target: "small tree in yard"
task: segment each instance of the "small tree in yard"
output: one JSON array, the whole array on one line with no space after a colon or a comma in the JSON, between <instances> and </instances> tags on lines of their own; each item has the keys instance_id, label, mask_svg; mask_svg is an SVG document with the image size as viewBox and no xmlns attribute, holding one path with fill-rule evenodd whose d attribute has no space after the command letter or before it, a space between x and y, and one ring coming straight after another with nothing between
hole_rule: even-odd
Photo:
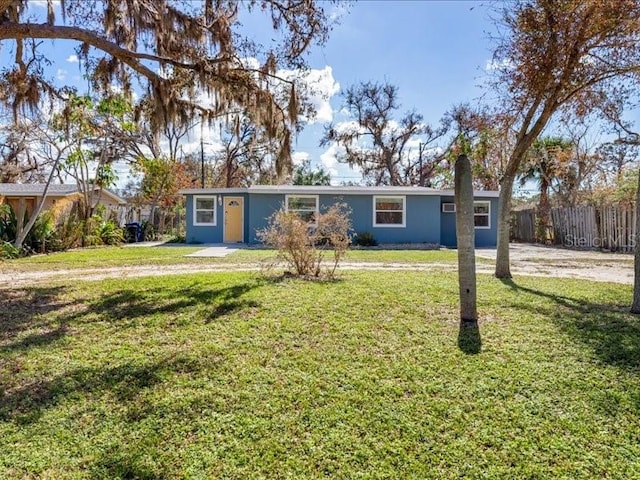
<instances>
[{"instance_id":1,"label":"small tree in yard","mask_svg":"<svg viewBox=\"0 0 640 480\"><path fill-rule=\"evenodd\" d=\"M633 300L631 310L632 313L636 314L640 314L640 244L636 234L634 250L634 283ZM635 217L636 225L640 225L640 200L640 171L638 174L638 189L636 195L636 210Z\"/></svg>"},{"instance_id":2,"label":"small tree in yard","mask_svg":"<svg viewBox=\"0 0 640 480\"><path fill-rule=\"evenodd\" d=\"M320 277L322 273L322 263L328 250L333 252L333 263L325 272L327 277L332 278L339 263L344 257L350 243L350 233L351 229L350 212L345 204L336 203L325 211L315 216L316 223L311 223L295 213L281 209L272 215L266 228L258 232L258 238L267 245L278 250L278 255L297 276L308 277Z\"/></svg>"}]
</instances>

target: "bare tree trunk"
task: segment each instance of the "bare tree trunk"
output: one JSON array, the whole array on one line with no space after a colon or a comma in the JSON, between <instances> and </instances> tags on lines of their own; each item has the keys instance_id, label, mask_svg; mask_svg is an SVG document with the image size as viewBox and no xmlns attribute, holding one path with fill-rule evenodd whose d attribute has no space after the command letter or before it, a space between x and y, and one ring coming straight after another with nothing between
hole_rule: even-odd
<instances>
[{"instance_id":1,"label":"bare tree trunk","mask_svg":"<svg viewBox=\"0 0 640 480\"><path fill-rule=\"evenodd\" d=\"M640 244L637 231L636 233L634 251L634 284L633 301L631 309L631 312L635 314L640 314ZM640 230L640 171L639 169L638 178L638 190L636 196L636 213L635 211L636 228Z\"/></svg>"},{"instance_id":2,"label":"bare tree trunk","mask_svg":"<svg viewBox=\"0 0 640 480\"><path fill-rule=\"evenodd\" d=\"M52 168L46 183L41 197L34 209L26 226L20 230L18 229L14 243L15 248L22 248L23 243L36 221L44 205L50 184L56 172L59 161L59 156ZM22 224L24 216L24 212L22 212L21 219L18 220L18 225Z\"/></svg>"},{"instance_id":3,"label":"bare tree trunk","mask_svg":"<svg viewBox=\"0 0 640 480\"><path fill-rule=\"evenodd\" d=\"M549 223L550 206L549 197L549 183L544 173L541 179L540 195L539 208L538 207L539 216L537 228L537 237L538 242L545 244L547 243L548 235L547 235Z\"/></svg>"},{"instance_id":4,"label":"bare tree trunk","mask_svg":"<svg viewBox=\"0 0 640 480\"><path fill-rule=\"evenodd\" d=\"M459 155L455 164L455 193L456 215L456 227L458 258L458 276L460 303L460 319L463 324L477 324L476 285L475 247L474 205L471 166L466 155Z\"/></svg>"},{"instance_id":5,"label":"bare tree trunk","mask_svg":"<svg viewBox=\"0 0 640 480\"><path fill-rule=\"evenodd\" d=\"M495 275L497 278L508 279L512 277L510 271L509 240L510 230L511 202L513 185L514 179L505 176L501 185L498 204L497 246L497 251Z\"/></svg>"}]
</instances>

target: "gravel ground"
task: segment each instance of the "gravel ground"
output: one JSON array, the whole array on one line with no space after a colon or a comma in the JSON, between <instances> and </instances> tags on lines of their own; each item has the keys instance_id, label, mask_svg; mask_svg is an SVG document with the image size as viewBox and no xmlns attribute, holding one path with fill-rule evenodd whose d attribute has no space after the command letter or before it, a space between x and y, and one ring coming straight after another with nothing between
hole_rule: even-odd
<instances>
[{"instance_id":1,"label":"gravel ground","mask_svg":"<svg viewBox=\"0 0 640 480\"><path fill-rule=\"evenodd\" d=\"M510 252L512 275L526 275L544 277L550 276L627 284L633 284L633 256L628 254L605 253L589 251L577 251L532 245L512 244ZM263 267L258 264L209 264L205 265L183 264L161 266L155 265L129 267L124 271L120 268L58 270L31 272L6 272L0 274L0 288L10 288L35 285L52 282L62 282L80 280L88 281L112 278L125 278L183 274L212 271L260 271ZM457 265L448 263L415 264L403 263L346 262L340 265L339 270L397 270L454 271ZM495 260L496 253L495 249L478 249L477 256ZM477 263L477 273L493 274L493 265L485 263Z\"/></svg>"}]
</instances>

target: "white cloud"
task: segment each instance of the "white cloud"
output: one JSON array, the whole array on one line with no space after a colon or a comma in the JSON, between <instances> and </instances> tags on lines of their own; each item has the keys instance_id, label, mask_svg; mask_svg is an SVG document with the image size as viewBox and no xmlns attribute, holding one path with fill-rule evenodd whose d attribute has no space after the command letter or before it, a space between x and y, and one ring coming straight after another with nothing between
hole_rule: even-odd
<instances>
[{"instance_id":1,"label":"white cloud","mask_svg":"<svg viewBox=\"0 0 640 480\"><path fill-rule=\"evenodd\" d=\"M512 60L508 58L505 58L501 60L493 59L486 61L485 69L486 71L507 70L511 70L515 68L515 66Z\"/></svg>"},{"instance_id":2,"label":"white cloud","mask_svg":"<svg viewBox=\"0 0 640 480\"><path fill-rule=\"evenodd\" d=\"M340 84L334 80L332 69L329 65L320 70L312 69L304 78L305 82L310 86L311 102L314 106L316 110L316 115L311 123L320 122L325 123L333 120L333 109L330 103L330 99L340 91Z\"/></svg>"},{"instance_id":3,"label":"white cloud","mask_svg":"<svg viewBox=\"0 0 640 480\"><path fill-rule=\"evenodd\" d=\"M334 126L334 130L339 133L359 132L363 133L365 130L357 121L353 120L348 121L340 122Z\"/></svg>"},{"instance_id":4,"label":"white cloud","mask_svg":"<svg viewBox=\"0 0 640 480\"><path fill-rule=\"evenodd\" d=\"M34 7L47 8L47 0L31 0L28 5L29 7L34 6ZM60 6L60 0L53 0L53 4L55 8Z\"/></svg>"},{"instance_id":5,"label":"white cloud","mask_svg":"<svg viewBox=\"0 0 640 480\"><path fill-rule=\"evenodd\" d=\"M61 81L63 81L66 79L67 71L63 69L58 68L56 74L56 78Z\"/></svg>"},{"instance_id":6,"label":"white cloud","mask_svg":"<svg viewBox=\"0 0 640 480\"><path fill-rule=\"evenodd\" d=\"M66 61L70 63L78 63L79 61L78 56L74 54L73 54L68 57L67 57Z\"/></svg>"},{"instance_id":7,"label":"white cloud","mask_svg":"<svg viewBox=\"0 0 640 480\"><path fill-rule=\"evenodd\" d=\"M311 69L307 71L293 70L286 70L278 71L277 74L288 80L297 80L301 95L305 95L317 113L313 118L304 118L303 120L310 124L317 123L325 123L333 121L333 109L330 103L330 99L340 91L340 84L334 79L331 65L320 69Z\"/></svg>"},{"instance_id":8,"label":"white cloud","mask_svg":"<svg viewBox=\"0 0 640 480\"><path fill-rule=\"evenodd\" d=\"M197 125L192 128L188 135L186 135L180 143L181 152L185 155L201 154L201 146L204 150L206 156L210 154L223 149L223 146L220 139L220 126L216 124L209 126L206 122L203 126Z\"/></svg>"},{"instance_id":9,"label":"white cloud","mask_svg":"<svg viewBox=\"0 0 640 480\"><path fill-rule=\"evenodd\" d=\"M294 166L299 166L301 165L310 158L310 154L307 152L301 151L297 151L292 154L292 159Z\"/></svg>"},{"instance_id":10,"label":"white cloud","mask_svg":"<svg viewBox=\"0 0 640 480\"><path fill-rule=\"evenodd\" d=\"M323 167L333 176L337 175L337 169L338 163L337 156L342 150L343 152L343 147L340 147L337 143L332 143L327 150L320 155L320 160Z\"/></svg>"}]
</instances>

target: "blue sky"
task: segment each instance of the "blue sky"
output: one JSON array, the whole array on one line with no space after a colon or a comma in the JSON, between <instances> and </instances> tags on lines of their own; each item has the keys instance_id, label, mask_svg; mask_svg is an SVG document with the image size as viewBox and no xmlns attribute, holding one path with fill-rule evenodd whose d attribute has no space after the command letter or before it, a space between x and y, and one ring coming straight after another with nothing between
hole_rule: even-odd
<instances>
[{"instance_id":1,"label":"blue sky","mask_svg":"<svg viewBox=\"0 0 640 480\"><path fill-rule=\"evenodd\" d=\"M360 179L358 173L336 164L331 151L318 146L326 121L333 120L336 124L349 120L340 112L341 102L340 92L359 81L386 81L398 86L402 111L414 109L423 115L428 123L436 124L444 113L455 104L477 101L483 92L479 87L492 55L492 46L488 36L493 27L489 19L487 5L477 1L406 1L364 0L353 4L334 28L327 43L321 47L313 47L308 58L315 87L325 92L328 97L315 99L321 113L315 122L307 125L295 142L296 159L308 158L330 170L336 181ZM45 42L47 54L52 63L51 74L61 83L82 87L81 73L74 59L74 42ZM244 29L254 29L257 39L271 37L271 33L250 18L245 20ZM193 149L199 144L199 131L192 138ZM209 143L215 143L214 133L209 133L205 139ZM1 54L4 59L9 58L9 49L3 47ZM45 10L35 4L33 12Z\"/></svg>"},{"instance_id":2,"label":"blue sky","mask_svg":"<svg viewBox=\"0 0 640 480\"><path fill-rule=\"evenodd\" d=\"M492 46L488 37L492 27L485 4L474 1L392 1L370 0L355 3L331 34L328 43L323 47L314 49L309 58L312 68L331 67L334 80L339 83L341 91L361 81L386 81L397 86L402 107L399 113L412 108L422 114L428 123L436 124L444 113L455 104L477 101L483 92L479 87L492 56ZM316 146L323 132L323 125L314 124L307 127L296 143L296 150L310 153L311 160L320 163L323 153L326 167L328 163L325 152ZM344 167L331 164L335 178L342 180L353 180L360 177ZM334 123L347 120L340 112L341 99L339 92L330 99L334 114Z\"/></svg>"}]
</instances>

